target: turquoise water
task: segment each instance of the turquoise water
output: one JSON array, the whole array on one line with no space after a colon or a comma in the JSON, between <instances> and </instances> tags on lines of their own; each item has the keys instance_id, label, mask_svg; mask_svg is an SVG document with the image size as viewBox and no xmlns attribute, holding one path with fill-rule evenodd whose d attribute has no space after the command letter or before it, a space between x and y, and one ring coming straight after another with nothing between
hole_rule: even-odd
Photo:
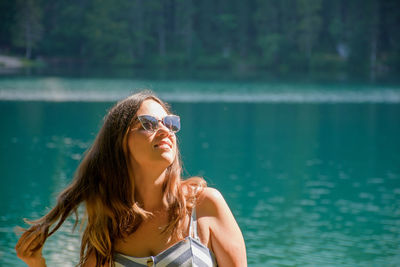
<instances>
[{"instance_id":1,"label":"turquoise water","mask_svg":"<svg viewBox=\"0 0 400 267\"><path fill-rule=\"evenodd\" d=\"M254 82L182 81L111 79L87 79L46 77L26 78L0 78L0 109L1 113L0 156L1 183L0 190L0 266L25 266L16 258L13 248L17 240L13 231L14 225L22 225L22 218L38 218L54 203L56 194L70 181L83 152L88 148L99 128L103 116L114 100L124 97L133 88L152 88L172 104L173 110L181 116L183 125L179 137L186 176L200 175L222 192L236 217L245 237L249 266L400 266L400 87L346 84L327 85ZM79 232L71 233L72 220L49 240L44 251L49 266L72 266L77 263L79 248Z\"/></svg>"}]
</instances>

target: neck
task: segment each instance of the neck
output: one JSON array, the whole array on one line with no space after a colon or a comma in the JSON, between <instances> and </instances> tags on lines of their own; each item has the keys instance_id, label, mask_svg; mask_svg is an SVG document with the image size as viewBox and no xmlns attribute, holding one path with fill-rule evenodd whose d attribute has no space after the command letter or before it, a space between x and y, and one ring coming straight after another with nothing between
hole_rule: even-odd
<instances>
[{"instance_id":1,"label":"neck","mask_svg":"<svg viewBox=\"0 0 400 267\"><path fill-rule=\"evenodd\" d=\"M162 187L164 183L166 174L166 169L155 168L153 167L144 168L136 165L134 168L134 175L131 176L132 182L134 185L134 192L136 200L143 205L143 208L147 211L153 212L162 210L164 207L162 200L163 193L162 191Z\"/></svg>"}]
</instances>

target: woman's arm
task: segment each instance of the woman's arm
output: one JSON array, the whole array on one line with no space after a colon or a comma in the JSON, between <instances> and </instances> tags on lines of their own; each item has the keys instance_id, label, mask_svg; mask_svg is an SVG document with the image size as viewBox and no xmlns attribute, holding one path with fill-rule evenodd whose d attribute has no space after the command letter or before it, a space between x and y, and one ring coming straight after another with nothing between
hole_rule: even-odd
<instances>
[{"instance_id":1,"label":"woman's arm","mask_svg":"<svg viewBox=\"0 0 400 267\"><path fill-rule=\"evenodd\" d=\"M213 188L206 188L203 192L198 207L199 215L206 216L210 233L210 238L211 246L218 262L218 266L223 267L227 266L232 267L233 266L243 267L247 266L246 250L243 237L239 227L225 200L219 191Z\"/></svg>"},{"instance_id":2,"label":"woman's arm","mask_svg":"<svg viewBox=\"0 0 400 267\"><path fill-rule=\"evenodd\" d=\"M33 226L23 233L17 243L15 247L16 252L18 257L26 263L30 267L45 267L46 265L45 260L42 255L43 244L41 244L41 247L35 251L32 250L42 242L41 233L37 231L38 227Z\"/></svg>"}]
</instances>

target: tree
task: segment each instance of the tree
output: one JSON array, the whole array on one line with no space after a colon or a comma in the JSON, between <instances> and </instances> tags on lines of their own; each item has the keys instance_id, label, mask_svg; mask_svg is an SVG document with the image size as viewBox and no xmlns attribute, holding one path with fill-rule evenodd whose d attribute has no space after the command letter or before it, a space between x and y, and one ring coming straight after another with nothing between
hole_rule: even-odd
<instances>
[{"instance_id":1,"label":"tree","mask_svg":"<svg viewBox=\"0 0 400 267\"><path fill-rule=\"evenodd\" d=\"M86 40L83 30L85 27L85 16L88 12L90 3L91 0L71 0L67 1L63 0L42 0L42 6L43 14L45 14L42 19L43 25L44 38L38 43L38 49L42 55L49 57L61 58L71 60L76 62L83 54L84 43Z\"/></svg>"},{"instance_id":2,"label":"tree","mask_svg":"<svg viewBox=\"0 0 400 267\"><path fill-rule=\"evenodd\" d=\"M113 1L107 0L92 0L91 5L85 17L85 24L82 30L85 36L84 49L84 54L88 56L93 63L108 63L125 65L123 64L132 64L133 60L132 48L132 40L129 31L129 26L127 18L129 10L126 5L128 2L124 0Z\"/></svg>"},{"instance_id":3,"label":"tree","mask_svg":"<svg viewBox=\"0 0 400 267\"><path fill-rule=\"evenodd\" d=\"M0 49L3 48L8 48L8 49L12 47L12 28L15 20L16 10L16 3L13 1L0 1L0 16L1 20L0 27Z\"/></svg>"},{"instance_id":4,"label":"tree","mask_svg":"<svg viewBox=\"0 0 400 267\"><path fill-rule=\"evenodd\" d=\"M262 61L261 65L264 66L271 67L275 66L279 64L283 39L283 36L280 29L281 29L280 11L281 11L280 6L278 1L270 0L258 0L257 5L257 10L253 18L256 26L256 44L261 54Z\"/></svg>"},{"instance_id":5,"label":"tree","mask_svg":"<svg viewBox=\"0 0 400 267\"><path fill-rule=\"evenodd\" d=\"M42 25L41 20L42 14L41 9L37 0L16 0L17 9L16 10L16 22L14 30L13 43L18 47L25 47L25 58L30 59L32 55L32 51L36 44L42 37Z\"/></svg>"},{"instance_id":6,"label":"tree","mask_svg":"<svg viewBox=\"0 0 400 267\"><path fill-rule=\"evenodd\" d=\"M308 61L310 61L313 50L317 43L321 26L322 21L319 13L321 8L321 0L297 0L296 2L297 6L298 24L297 28L298 42L299 47L301 52L304 52Z\"/></svg>"}]
</instances>

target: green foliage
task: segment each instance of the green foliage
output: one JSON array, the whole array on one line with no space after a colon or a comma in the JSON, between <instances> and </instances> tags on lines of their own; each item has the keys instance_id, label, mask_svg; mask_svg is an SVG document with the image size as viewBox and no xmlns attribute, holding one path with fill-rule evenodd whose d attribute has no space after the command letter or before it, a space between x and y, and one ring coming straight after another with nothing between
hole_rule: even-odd
<instances>
[{"instance_id":1,"label":"green foliage","mask_svg":"<svg viewBox=\"0 0 400 267\"><path fill-rule=\"evenodd\" d=\"M27 57L39 55L49 62L64 62L83 63L91 65L110 65L141 67L190 68L214 68L248 70L259 68L281 73L293 71L345 71L362 73L399 71L400 29L400 2L393 0L364 0L342 1L318 0L251 0L247 1L233 0L204 1L184 0L69 0L18 0L1 2L0 11L3 21L0 27L0 49L9 49L16 54L24 50Z\"/></svg>"},{"instance_id":2,"label":"green foliage","mask_svg":"<svg viewBox=\"0 0 400 267\"><path fill-rule=\"evenodd\" d=\"M297 38L299 49L302 52L306 54L307 59L308 61L311 57L313 49L316 45L316 41L318 40L319 32L321 29L321 24L322 20L319 12L321 8L321 0L297 0L296 4L297 4L298 23L297 30Z\"/></svg>"},{"instance_id":3,"label":"green foliage","mask_svg":"<svg viewBox=\"0 0 400 267\"><path fill-rule=\"evenodd\" d=\"M279 34L269 34L271 35L260 36L257 43L260 48L262 52L262 57L263 61L262 62L266 67L270 67L278 63L284 51L282 51L283 43L283 37Z\"/></svg>"},{"instance_id":4,"label":"green foliage","mask_svg":"<svg viewBox=\"0 0 400 267\"><path fill-rule=\"evenodd\" d=\"M42 35L42 25L41 21L42 11L39 6L38 0L16 0L16 7L17 13L15 17L15 22L13 32L13 44L17 47L21 47L25 49L25 56L27 59L31 58L32 53L32 49L36 46L37 42L41 39Z\"/></svg>"},{"instance_id":5,"label":"green foliage","mask_svg":"<svg viewBox=\"0 0 400 267\"><path fill-rule=\"evenodd\" d=\"M46 26L45 31L46 35L40 44L40 54L52 57L62 57L77 58L81 56L83 42L84 42L83 30L85 23L85 14L87 11L87 6L83 3L76 1L68 1L68 4L61 0L53 0L52 4L48 3L43 8L46 12L46 16L43 17L43 24Z\"/></svg>"},{"instance_id":6,"label":"green foliage","mask_svg":"<svg viewBox=\"0 0 400 267\"><path fill-rule=\"evenodd\" d=\"M1 20L0 27L0 48L5 47L3 48L8 48L12 46L12 29L15 22L16 11L17 9L16 5L16 1L0 1L0 16Z\"/></svg>"},{"instance_id":7,"label":"green foliage","mask_svg":"<svg viewBox=\"0 0 400 267\"><path fill-rule=\"evenodd\" d=\"M91 7L85 15L85 23L82 32L85 39L85 50L82 55L89 57L91 62L96 63L108 62L112 64L131 64L133 59L130 50L130 46L131 42L128 29L128 24L126 19L124 19L124 13L118 8L118 1L93 0Z\"/></svg>"},{"instance_id":8,"label":"green foliage","mask_svg":"<svg viewBox=\"0 0 400 267\"><path fill-rule=\"evenodd\" d=\"M331 72L337 72L344 71L346 66L345 60L336 54L316 53L314 53L311 58L310 61L310 69L314 71L323 70Z\"/></svg>"},{"instance_id":9,"label":"green foliage","mask_svg":"<svg viewBox=\"0 0 400 267\"><path fill-rule=\"evenodd\" d=\"M232 68L233 60L232 58L228 58L224 56L220 53L217 54L204 56L197 59L195 63L195 67L205 69L209 68L214 69L228 69Z\"/></svg>"}]
</instances>

